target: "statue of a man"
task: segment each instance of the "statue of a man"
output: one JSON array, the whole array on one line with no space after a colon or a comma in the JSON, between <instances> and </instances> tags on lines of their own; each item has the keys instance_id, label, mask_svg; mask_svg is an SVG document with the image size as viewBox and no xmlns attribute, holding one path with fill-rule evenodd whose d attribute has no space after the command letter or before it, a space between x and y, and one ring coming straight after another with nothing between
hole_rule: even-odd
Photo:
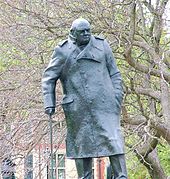
<instances>
[{"instance_id":1,"label":"statue of a man","mask_svg":"<svg viewBox=\"0 0 170 179\"><path fill-rule=\"evenodd\" d=\"M120 117L121 105L123 97L122 82L120 73L117 67L110 47L105 39L91 35L90 26L89 22L82 18L73 21L70 31L69 38L58 44L58 45L55 49L50 62L44 73L42 81L42 85L45 109L45 113L49 115L53 115L55 111L56 96L55 95L56 81L60 79L64 93L62 104L66 120L67 127L66 146L66 154L68 158L75 159L78 175L79 178L88 179L92 179L92 158L109 156L114 174L114 178L119 179L127 179L127 174L124 153L124 144L120 129Z\"/></svg>"}]
</instances>

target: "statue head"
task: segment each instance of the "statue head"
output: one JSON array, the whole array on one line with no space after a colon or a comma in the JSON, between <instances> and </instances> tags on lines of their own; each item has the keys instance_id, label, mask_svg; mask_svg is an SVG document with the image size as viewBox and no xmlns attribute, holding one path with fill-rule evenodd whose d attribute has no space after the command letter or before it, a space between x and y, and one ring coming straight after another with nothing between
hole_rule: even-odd
<instances>
[{"instance_id":1,"label":"statue head","mask_svg":"<svg viewBox=\"0 0 170 179\"><path fill-rule=\"evenodd\" d=\"M73 39L78 46L85 45L87 45L89 43L91 35L90 28L90 24L86 19L80 18L75 20L74 20L71 27L70 31L70 35L71 39Z\"/></svg>"}]
</instances>

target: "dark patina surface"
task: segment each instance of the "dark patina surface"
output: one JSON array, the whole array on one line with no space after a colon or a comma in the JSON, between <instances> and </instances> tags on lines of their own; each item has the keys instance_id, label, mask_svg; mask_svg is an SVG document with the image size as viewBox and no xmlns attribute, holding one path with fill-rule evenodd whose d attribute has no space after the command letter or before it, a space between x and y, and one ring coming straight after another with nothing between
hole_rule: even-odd
<instances>
[{"instance_id":1,"label":"dark patina surface","mask_svg":"<svg viewBox=\"0 0 170 179\"><path fill-rule=\"evenodd\" d=\"M55 107L56 100L55 93L56 81L60 79L63 89L64 94L62 104L66 118L67 128L66 146L67 148L67 157L72 158L83 158L92 157L109 156L117 154L124 154L123 145L123 141L120 129L120 116L121 104L123 96L123 92L121 82L121 76L116 64L110 48L106 40L102 38L90 35L90 40L86 47L82 50L75 44L73 40L69 39L62 42L56 47L52 56L52 59L44 73L42 83L45 108Z\"/></svg>"}]
</instances>

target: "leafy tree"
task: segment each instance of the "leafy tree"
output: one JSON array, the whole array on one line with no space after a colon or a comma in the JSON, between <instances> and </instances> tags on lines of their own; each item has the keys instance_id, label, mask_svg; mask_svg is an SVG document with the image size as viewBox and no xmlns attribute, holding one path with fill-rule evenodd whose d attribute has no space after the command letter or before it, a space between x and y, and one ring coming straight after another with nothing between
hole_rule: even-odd
<instances>
[{"instance_id":1,"label":"leafy tree","mask_svg":"<svg viewBox=\"0 0 170 179\"><path fill-rule=\"evenodd\" d=\"M0 84L1 108L1 120L0 125L5 129L1 131L1 141L5 141L10 147L9 154L17 151L16 157L23 157L29 153L40 141L48 139L48 119L43 113L43 106L41 96L41 75L49 60L53 49L56 44L67 36L71 24L73 20L79 17L87 18L92 23L92 30L94 34L103 36L107 38L111 45L123 77L125 94L124 103L122 109L122 124L126 138L127 156L127 160L129 168L129 173L137 178L145 165L147 170L143 173L143 178L149 175L152 178L166 178L170 173L168 170L168 150L167 146L170 142L170 98L169 94L170 71L170 54L169 47L170 41L166 27L167 11L169 0L155 0L157 1L145 0L93 0L78 1L64 0L10 1L4 0L0 2L0 31L1 35L0 76L2 83ZM54 129L58 122L65 120L60 106L58 106L57 113L54 119ZM61 99L62 93L58 83L58 103ZM135 165L141 166L141 170L133 173ZM7 152L2 146L1 153L6 156ZM28 137L28 142L23 143L23 136ZM58 143L57 139L59 134L56 134L53 142ZM64 135L64 129L60 138L63 139ZM128 161L132 159L135 161L135 164Z\"/></svg>"}]
</instances>

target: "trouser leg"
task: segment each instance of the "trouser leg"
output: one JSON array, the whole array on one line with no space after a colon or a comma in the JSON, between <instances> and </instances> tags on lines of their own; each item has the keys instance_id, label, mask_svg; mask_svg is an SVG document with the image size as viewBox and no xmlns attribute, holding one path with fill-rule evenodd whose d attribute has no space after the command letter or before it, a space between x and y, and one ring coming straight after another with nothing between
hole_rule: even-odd
<instances>
[{"instance_id":1,"label":"trouser leg","mask_svg":"<svg viewBox=\"0 0 170 179\"><path fill-rule=\"evenodd\" d=\"M78 176L79 179L92 179L92 158L84 158L80 159L75 159L76 166L77 170Z\"/></svg>"},{"instance_id":2,"label":"trouser leg","mask_svg":"<svg viewBox=\"0 0 170 179\"><path fill-rule=\"evenodd\" d=\"M127 172L125 159L125 155L124 154L121 154L112 156L109 157L110 161L113 171L114 175L114 179L127 179Z\"/></svg>"}]
</instances>

